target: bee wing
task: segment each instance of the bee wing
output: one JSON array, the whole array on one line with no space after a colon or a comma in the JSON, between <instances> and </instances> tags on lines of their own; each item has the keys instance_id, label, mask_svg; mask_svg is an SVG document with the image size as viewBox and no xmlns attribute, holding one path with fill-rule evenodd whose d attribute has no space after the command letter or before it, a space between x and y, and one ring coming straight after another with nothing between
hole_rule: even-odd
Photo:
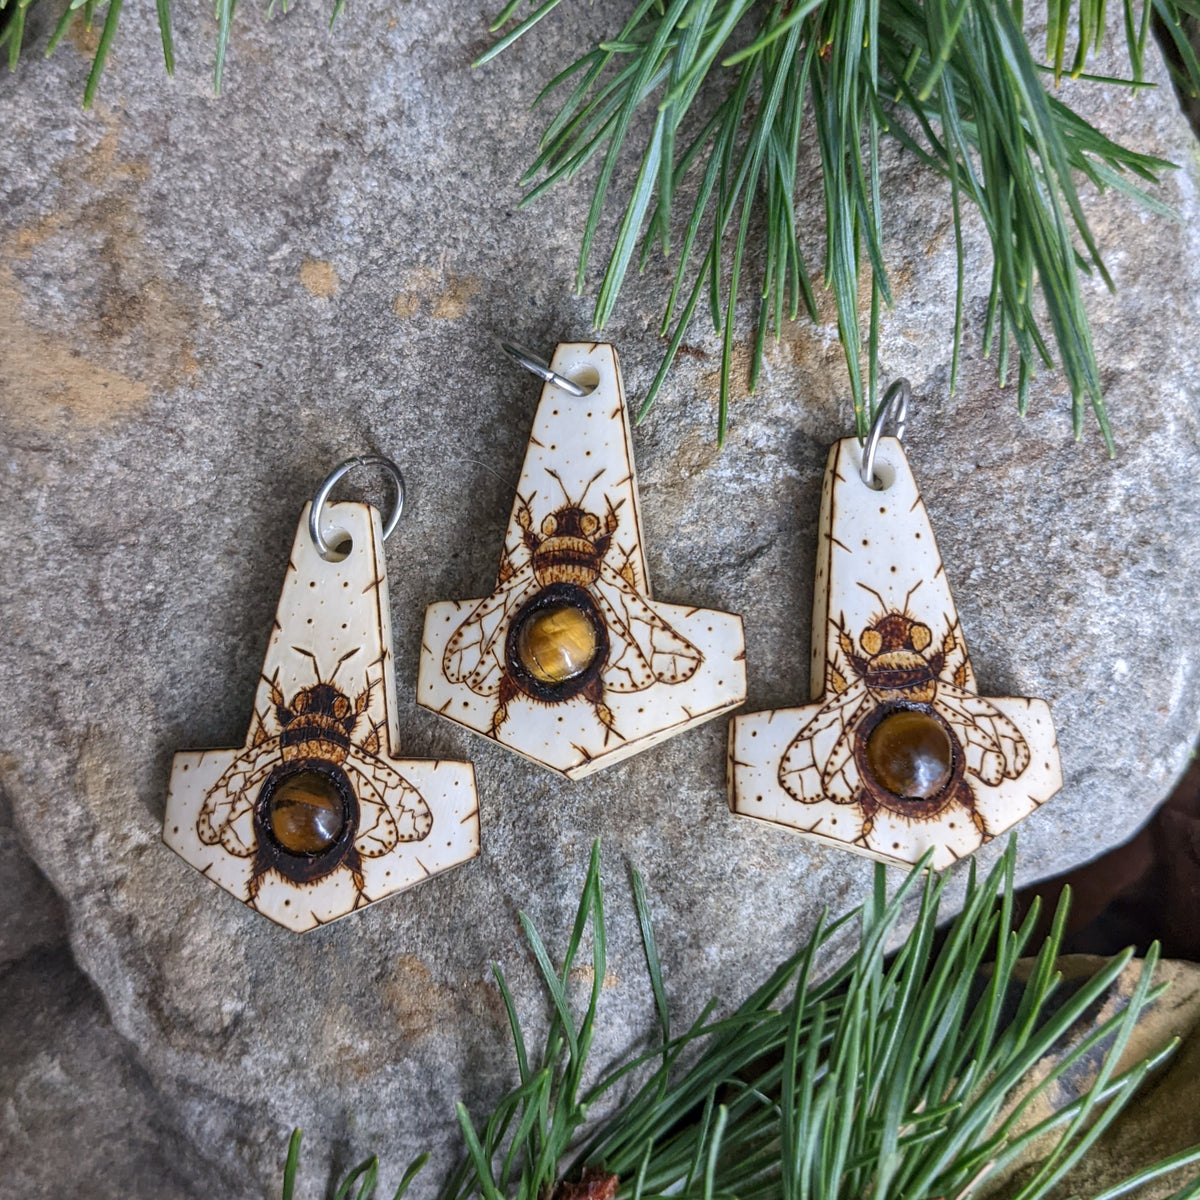
<instances>
[{"instance_id":1,"label":"bee wing","mask_svg":"<svg viewBox=\"0 0 1200 1200\"><path fill-rule=\"evenodd\" d=\"M531 562L527 563L514 574L499 592L481 601L450 637L443 656L443 670L450 683L466 682L469 688L478 694L489 696L497 694L505 668L505 640L512 615L536 586L536 580Z\"/></svg>"},{"instance_id":2,"label":"bee wing","mask_svg":"<svg viewBox=\"0 0 1200 1200\"><path fill-rule=\"evenodd\" d=\"M779 782L788 793L804 804L829 800L842 804L853 802L858 792L860 783L858 769L853 754L854 730L870 699L864 683L857 681L822 707L799 732L785 751L779 771Z\"/></svg>"},{"instance_id":3,"label":"bee wing","mask_svg":"<svg viewBox=\"0 0 1200 1200\"><path fill-rule=\"evenodd\" d=\"M1005 778L1015 779L1023 773L1030 760L1030 750L1024 736L1013 722L986 699L939 679L933 705L956 731L963 742L967 770L990 786L996 786Z\"/></svg>"},{"instance_id":4,"label":"bee wing","mask_svg":"<svg viewBox=\"0 0 1200 1200\"><path fill-rule=\"evenodd\" d=\"M351 749L343 765L355 788L359 804L359 826L354 846L365 858L376 858L388 853L400 842L422 841L432 829L433 819L427 803L416 788L390 766L377 757L359 749Z\"/></svg>"},{"instance_id":5,"label":"bee wing","mask_svg":"<svg viewBox=\"0 0 1200 1200\"><path fill-rule=\"evenodd\" d=\"M692 677L703 660L701 652L654 612L612 567L602 563L599 575L591 590L605 615L611 643L609 662L604 674L605 688L615 692L635 692L645 689L656 681L671 684L683 682Z\"/></svg>"},{"instance_id":6,"label":"bee wing","mask_svg":"<svg viewBox=\"0 0 1200 1200\"><path fill-rule=\"evenodd\" d=\"M260 788L280 760L278 738L271 737L237 757L207 793L196 822L196 831L200 841L209 846L220 844L230 853L238 857L249 857L255 853L257 842L253 826L253 808Z\"/></svg>"}]
</instances>

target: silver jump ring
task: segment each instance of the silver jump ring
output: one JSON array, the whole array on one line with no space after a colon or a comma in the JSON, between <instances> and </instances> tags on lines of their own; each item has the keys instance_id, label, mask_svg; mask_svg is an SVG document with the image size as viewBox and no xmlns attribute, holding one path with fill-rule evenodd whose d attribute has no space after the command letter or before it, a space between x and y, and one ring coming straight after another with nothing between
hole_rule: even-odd
<instances>
[{"instance_id":1,"label":"silver jump ring","mask_svg":"<svg viewBox=\"0 0 1200 1200\"><path fill-rule=\"evenodd\" d=\"M888 389L873 421L864 449L860 471L863 482L874 490L879 490L874 471L874 463L879 441L885 427L890 420L893 426L895 438L902 440L904 435L911 389L908 379L901 378L894 382Z\"/></svg>"},{"instance_id":2,"label":"silver jump ring","mask_svg":"<svg viewBox=\"0 0 1200 1200\"><path fill-rule=\"evenodd\" d=\"M499 343L500 348L517 363L544 381L550 383L573 396L582 397L589 394L594 388L583 386L552 370L548 363L520 345L501 339Z\"/></svg>"},{"instance_id":3,"label":"silver jump ring","mask_svg":"<svg viewBox=\"0 0 1200 1200\"><path fill-rule=\"evenodd\" d=\"M309 516L309 532L315 547L322 558L328 561L337 561L341 556L323 538L320 527L322 510L334 487L342 477L354 468L362 466L380 466L391 477L396 489L396 498L393 509L383 528L383 536L385 540L394 532L403 511L406 491L403 475L394 462L381 455L362 455L349 458L334 468L322 483L312 503Z\"/></svg>"}]
</instances>

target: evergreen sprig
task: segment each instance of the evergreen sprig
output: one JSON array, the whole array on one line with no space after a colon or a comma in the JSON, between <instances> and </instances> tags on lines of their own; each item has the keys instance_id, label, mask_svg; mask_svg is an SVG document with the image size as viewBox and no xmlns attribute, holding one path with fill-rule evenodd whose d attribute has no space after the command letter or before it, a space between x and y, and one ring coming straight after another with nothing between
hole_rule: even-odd
<instances>
[{"instance_id":1,"label":"evergreen sprig","mask_svg":"<svg viewBox=\"0 0 1200 1200\"><path fill-rule=\"evenodd\" d=\"M672 1034L644 882L633 872L635 902L660 1029L658 1044L584 1086L607 962L599 850L594 848L576 917L559 967L527 916L521 920L552 1004L545 1045L532 1054L502 972L494 970L511 1025L519 1083L479 1122L458 1105L466 1155L442 1191L442 1200L558 1200L614 1187L618 1200L965 1200L986 1184L1007 1178L1010 1200L1041 1200L1051 1194L1129 1103L1142 1081L1174 1053L1176 1042L1132 1066L1121 1062L1137 1022L1164 989L1152 983L1158 949L1152 948L1123 1007L1114 1002L1113 986L1131 962L1127 951L1071 992L1056 971L1069 898L1064 894L1049 934L1034 953L1037 904L1017 923L1014 911L1015 846L1011 844L982 883L971 866L961 910L941 936L937 923L948 880L917 867L889 897L885 868L877 868L872 899L836 921L823 915L809 939L728 1017L711 1001L684 1034ZM1094 1199L1116 1200L1174 1172L1185 1176L1170 1200L1200 1198L1199 1145L1143 1169ZM1086 1093L1047 1116L1038 1116L1061 1090L1070 1093L1098 1058L1100 1067ZM821 953L856 930L857 950L830 973ZM569 1000L573 977L591 976L586 1005L578 1015ZM614 1104L612 1114L589 1129L587 1112L602 1099ZM901 949L888 955L915 902L917 910ZM590 935L590 970L576 967ZM363 1181L373 1159L355 1169Z\"/></svg>"},{"instance_id":2,"label":"evergreen sprig","mask_svg":"<svg viewBox=\"0 0 1200 1200\"><path fill-rule=\"evenodd\" d=\"M123 0L69 0L46 45L45 56L51 55L76 22L90 33L100 12L105 14L98 42L84 90L83 108L91 108L121 16ZM16 70L25 42L26 15L40 0L0 0L0 52L6 47L9 71ZM213 80L214 92L220 93L232 22L237 0L213 0L213 11L217 26ZM168 75L174 75L175 57L172 33L170 0L155 0L165 67ZM269 0L266 16L272 16L277 5L286 13L292 0ZM330 19L331 27L343 10L346 0L335 0Z\"/></svg>"},{"instance_id":3,"label":"evergreen sprig","mask_svg":"<svg viewBox=\"0 0 1200 1200\"><path fill-rule=\"evenodd\" d=\"M702 300L723 340L717 431L723 441L729 417L737 303L747 291L759 311L747 389L754 391L767 335L803 310L817 320L812 278L797 235L820 215L796 210L803 138L815 139L821 162L825 224L823 282L833 293L860 435L866 432L878 396L880 308L893 302L886 269L879 154L881 138L889 135L948 180L958 262L957 304L950 348L952 391L963 337L963 201L978 207L995 256L982 349L996 352L1001 385L1016 353L1019 406L1025 412L1034 371L1053 364L1053 343L1071 390L1076 437L1090 403L1111 449L1112 442L1078 274L1093 271L1112 287L1080 202L1076 176L1129 193L1162 210L1137 182L1154 183L1169 163L1111 141L1045 88L1063 77L1141 87L1152 18L1157 18L1177 49L1179 82L1194 96L1200 86L1200 66L1181 22L1200 13L1200 0L1123 0L1130 79L1086 75L1087 54L1102 43L1106 0L1048 0L1047 63L1039 63L1023 36L1024 0L634 0L625 23L551 79L534 103L556 105L524 181L526 204L599 159L579 257L577 287L583 291L600 223L625 156L640 160L599 285L593 322L605 326L630 267L680 247L661 325L667 351L642 406L643 415L657 395ZM496 42L475 64L485 64L558 8L559 0L531 0L535 10ZM869 297L864 385L860 283L865 272ZM521 0L510 0L492 26L498 31L516 15Z\"/></svg>"},{"instance_id":4,"label":"evergreen sprig","mask_svg":"<svg viewBox=\"0 0 1200 1200\"><path fill-rule=\"evenodd\" d=\"M332 1200L371 1200L378 1186L379 1164L377 1156L371 1156L349 1171L334 1190ZM282 1200L293 1200L302 1139L302 1130L295 1129L290 1139L285 1164L282 1191ZM392 1200L402 1200L416 1176L426 1165L430 1157L428 1153L424 1153L414 1160L406 1170L396 1190L392 1195Z\"/></svg>"}]
</instances>

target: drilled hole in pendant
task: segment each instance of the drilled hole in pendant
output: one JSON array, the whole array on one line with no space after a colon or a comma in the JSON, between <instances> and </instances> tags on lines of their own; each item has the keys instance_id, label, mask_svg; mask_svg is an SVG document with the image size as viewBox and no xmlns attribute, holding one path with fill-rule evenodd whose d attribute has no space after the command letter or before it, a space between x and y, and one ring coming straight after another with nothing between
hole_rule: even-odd
<instances>
[{"instance_id":1,"label":"drilled hole in pendant","mask_svg":"<svg viewBox=\"0 0 1200 1200\"><path fill-rule=\"evenodd\" d=\"M937 796L949 782L953 769L953 746L948 732L934 716L919 710L899 709L886 716L871 730L866 747L867 764L874 781L892 794L903 799L926 800Z\"/></svg>"},{"instance_id":2,"label":"drilled hole in pendant","mask_svg":"<svg viewBox=\"0 0 1200 1200\"><path fill-rule=\"evenodd\" d=\"M573 383L591 393L599 384L599 374L597 369L589 364L583 364L568 376Z\"/></svg>"},{"instance_id":3,"label":"drilled hole in pendant","mask_svg":"<svg viewBox=\"0 0 1200 1200\"><path fill-rule=\"evenodd\" d=\"M588 614L568 603L554 603L535 608L524 617L517 632L516 651L521 664L536 681L552 687L576 678L584 673L594 664L601 647L595 624Z\"/></svg>"},{"instance_id":4,"label":"drilled hole in pendant","mask_svg":"<svg viewBox=\"0 0 1200 1200\"><path fill-rule=\"evenodd\" d=\"M328 776L314 770L301 770L287 777L274 788L267 803L267 820L272 835L282 849L295 855L316 855L328 850L337 840L344 828L345 816L343 800L340 791Z\"/></svg>"},{"instance_id":5,"label":"drilled hole in pendant","mask_svg":"<svg viewBox=\"0 0 1200 1200\"><path fill-rule=\"evenodd\" d=\"M353 548L353 540L349 533L343 530L335 530L324 533L325 540L331 551L324 561L331 562L339 562L346 559Z\"/></svg>"},{"instance_id":6,"label":"drilled hole in pendant","mask_svg":"<svg viewBox=\"0 0 1200 1200\"><path fill-rule=\"evenodd\" d=\"M895 470L877 456L873 470L873 480L871 486L872 490L882 493L890 489L895 481Z\"/></svg>"}]
</instances>

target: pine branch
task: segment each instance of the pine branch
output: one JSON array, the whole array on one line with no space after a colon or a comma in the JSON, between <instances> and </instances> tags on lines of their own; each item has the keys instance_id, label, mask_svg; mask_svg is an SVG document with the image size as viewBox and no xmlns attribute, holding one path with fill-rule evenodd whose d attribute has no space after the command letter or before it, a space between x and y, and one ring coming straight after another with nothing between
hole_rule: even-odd
<instances>
[{"instance_id":1,"label":"pine branch","mask_svg":"<svg viewBox=\"0 0 1200 1200\"><path fill-rule=\"evenodd\" d=\"M16 71L23 48L26 13L43 0L0 0L0 50L6 46L9 70ZM100 37L85 86L83 108L91 108L119 23L123 0L107 0ZM47 57L53 53L73 24L79 24L90 33L100 5L100 0L70 0L50 36L44 53ZM217 25L213 79L214 93L220 93L232 21L237 0L213 0L214 15ZM175 56L171 26L171 0L155 0L165 68L168 75L174 76ZM343 10L346 0L336 0L330 19L331 26ZM277 0L268 0L267 17L273 15ZM286 14L289 0L282 0L281 8Z\"/></svg>"},{"instance_id":2,"label":"pine branch","mask_svg":"<svg viewBox=\"0 0 1200 1200\"><path fill-rule=\"evenodd\" d=\"M1120 1062L1138 1021L1166 987L1152 984L1158 949L1152 948L1124 1005L1114 1004L1113 984L1131 964L1128 950L1064 997L1056 970L1070 898L1063 896L1050 933L1029 964L1039 907L1014 921L1015 841L982 883L971 867L960 912L940 935L937 921L948 880L916 867L890 896L886 870L878 866L872 899L835 922L822 916L810 938L731 1014L714 1020L713 1000L686 1032L672 1036L644 884L634 871L634 899L661 1030L660 1044L618 1066L589 1088L582 1087L606 962L599 851L594 848L576 919L558 969L528 919L521 917L552 1003L550 1031L541 1056L532 1060L501 971L496 974L512 1026L519 1082L480 1124L457 1106L467 1154L441 1192L442 1200L667 1200L965 1200L984 1184L1016 1178L1013 1200L1045 1200L1124 1110L1143 1081L1174 1054L1175 1042L1132 1066ZM1144 1168L1094 1200L1115 1200L1171 1173L1184 1175L1174 1200L1200 1197L1199 1145ZM577 1020L566 998L572 968L590 933L592 969L588 1003ZM829 974L820 959L832 941L857 930L857 951ZM1054 1097L1072 1092L1102 1049L1101 1067L1086 1092L1054 1112ZM623 1096L634 1088L607 1118L588 1130L588 1108L605 1097ZM337 1196L375 1169L371 1158L347 1179ZM898 952L887 951L916 906L916 916ZM285 1179L294 1179L298 1134L293 1137Z\"/></svg>"},{"instance_id":3,"label":"pine branch","mask_svg":"<svg viewBox=\"0 0 1200 1200\"><path fill-rule=\"evenodd\" d=\"M339 1184L333 1194L333 1200L371 1200L377 1186L379 1165L377 1157L371 1156L349 1171ZM285 1163L282 1190L282 1200L294 1200L295 1183L303 1134L300 1129L295 1129L290 1139ZM414 1179L427 1163L430 1156L426 1152L409 1164L391 1200L402 1200Z\"/></svg>"},{"instance_id":4,"label":"pine branch","mask_svg":"<svg viewBox=\"0 0 1200 1200\"><path fill-rule=\"evenodd\" d=\"M1144 86L1144 60L1152 16L1158 17L1177 48L1177 74L1194 93L1200 86L1200 65L1183 29L1183 18L1200 14L1200 0L1123 0L1130 79L1099 79L1083 72L1088 52L1102 44L1104 0L1049 1L1047 64L1037 62L1023 35L1021 0L641 0L615 37L598 43L550 82L537 100L559 99L526 179L529 203L556 182L572 179L595 157L601 162L581 243L577 284L583 288L618 163L626 152L641 160L597 294L594 324L605 326L635 256L642 267L655 249L669 257L673 229L681 242L661 329L667 350L642 407L643 416L658 394L701 300L723 342L717 435L724 440L732 396L735 314L753 268L758 326L747 387L753 391L767 336L804 310L816 321L812 284L796 232L813 215L795 212L801 138L813 138L821 156L825 217L824 282L833 295L860 435L865 433L876 404L881 309L891 305L882 233L879 153L881 138L890 135L949 181L959 270L951 353L951 389L957 378L963 321L963 200L977 207L992 244L994 267L984 340L985 355L995 349L1002 386L1015 351L1020 411L1026 411L1031 377L1057 357L1071 389L1076 437L1090 405L1111 448L1112 443L1079 275L1092 271L1112 287L1080 202L1075 181L1079 175L1156 205L1146 188L1171 164L1114 143L1046 91L1042 79L1074 78L1113 85ZM476 64L490 60L551 13L561 0L544 0L530 17L501 38ZM629 134L638 111L655 114L648 140L637 144ZM865 343L858 304L863 275L871 296ZM500 29L519 7L511 2L492 28ZM1035 313L1038 289L1045 304L1045 328Z\"/></svg>"}]
</instances>

